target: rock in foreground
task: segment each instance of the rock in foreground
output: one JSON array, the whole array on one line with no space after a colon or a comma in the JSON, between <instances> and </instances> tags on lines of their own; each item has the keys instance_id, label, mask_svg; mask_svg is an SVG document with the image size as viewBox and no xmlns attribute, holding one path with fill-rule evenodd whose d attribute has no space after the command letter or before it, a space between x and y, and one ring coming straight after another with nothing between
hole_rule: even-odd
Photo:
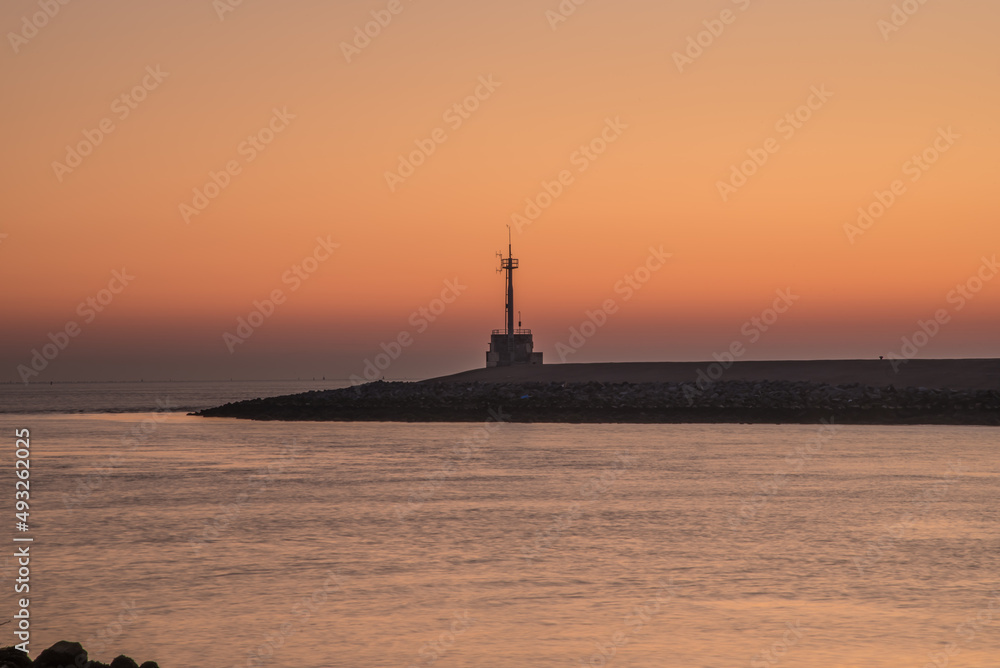
<instances>
[{"instance_id":1,"label":"rock in foreground","mask_svg":"<svg viewBox=\"0 0 1000 668\"><path fill-rule=\"evenodd\" d=\"M612 423L817 423L824 421L853 424L941 424L1000 425L1000 391L881 387L781 381L724 381L705 386L694 383L573 383L389 382L379 381L355 387L236 402L194 413L206 417L229 417L259 420L449 422L496 420L515 422Z\"/></svg>"},{"instance_id":2,"label":"rock in foreground","mask_svg":"<svg viewBox=\"0 0 1000 668\"><path fill-rule=\"evenodd\" d=\"M132 659L124 655L120 655L113 660L110 665L97 661L90 660L87 652L80 643L65 641L60 641L44 650L33 660L28 655L14 647L6 647L0 648L0 668L159 668L155 662L147 661L140 666Z\"/></svg>"}]
</instances>

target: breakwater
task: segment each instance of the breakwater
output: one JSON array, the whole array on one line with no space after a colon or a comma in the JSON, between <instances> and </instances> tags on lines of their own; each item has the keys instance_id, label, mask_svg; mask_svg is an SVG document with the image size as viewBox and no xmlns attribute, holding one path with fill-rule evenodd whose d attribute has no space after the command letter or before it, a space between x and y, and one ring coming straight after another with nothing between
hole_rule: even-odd
<instances>
[{"instance_id":1,"label":"breakwater","mask_svg":"<svg viewBox=\"0 0 1000 668\"><path fill-rule=\"evenodd\" d=\"M424 382L377 382L352 387L236 402L194 413L201 416L267 420L444 422L482 421L499 415L508 422L627 423L814 423L833 420L845 424L953 424L1000 425L1000 390L875 386L858 384L834 385L821 383L778 381L723 381L707 386L691 383L649 382L642 383Z\"/></svg>"}]
</instances>

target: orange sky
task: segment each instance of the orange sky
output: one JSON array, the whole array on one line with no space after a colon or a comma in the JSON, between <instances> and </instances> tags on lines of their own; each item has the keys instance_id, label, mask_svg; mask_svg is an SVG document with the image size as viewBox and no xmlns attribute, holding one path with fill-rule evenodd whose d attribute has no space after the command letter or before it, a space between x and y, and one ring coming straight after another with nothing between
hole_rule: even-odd
<instances>
[{"instance_id":1,"label":"orange sky","mask_svg":"<svg viewBox=\"0 0 1000 668\"><path fill-rule=\"evenodd\" d=\"M565 361L706 359L748 336L740 330L773 303L777 290L791 289L800 298L748 347L745 359L870 357L890 353L940 308L950 319L917 353L922 357L999 356L1000 281L988 281L960 308L953 292L999 251L996 156L1000 154L1000 57L995 38L1000 6L986 0L925 4L892 31L893 2L758 0L585 2L561 22L557 2L470 3L447 0L344 2L246 0L220 15L229 0L149 3L103 0L62 5L14 0L0 10L6 41L0 63L4 84L0 278L3 286L0 360L7 381L70 322L80 330L31 380L350 376L405 331L414 341L385 372L386 377L422 377L482 365L490 328L502 326L504 301L494 253L505 246L507 225L548 187L563 191L529 224L515 225L517 305L549 362L590 311L615 298L618 311ZM228 346L223 337L276 289L285 299L242 343ZM629 300L614 287L661 246L671 257ZM410 318L457 278L464 289L422 332ZM898 180L895 201L868 229L844 229ZM297 285L293 267L317 249L319 237L339 246ZM86 305L124 268L133 278L91 318ZM762 162L744 184L720 194L720 183L753 154ZM427 154L406 178L387 178L420 143ZM196 193L212 181L226 184L195 216ZM380 19L377 36L345 48L370 21ZM921 169L911 160L926 151L935 161ZM79 163L66 150L83 142Z\"/></svg>"}]
</instances>

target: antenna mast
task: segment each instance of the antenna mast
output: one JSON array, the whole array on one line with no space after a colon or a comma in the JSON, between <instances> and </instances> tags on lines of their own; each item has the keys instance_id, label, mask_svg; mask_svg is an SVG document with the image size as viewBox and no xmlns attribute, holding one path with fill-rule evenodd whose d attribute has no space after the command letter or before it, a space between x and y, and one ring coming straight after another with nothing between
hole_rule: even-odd
<instances>
[{"instance_id":1,"label":"antenna mast","mask_svg":"<svg viewBox=\"0 0 1000 668\"><path fill-rule=\"evenodd\" d=\"M512 250L510 226L508 224L508 254L507 258L501 258L501 268L506 271L506 280L507 284L505 314L506 318L506 332L511 349L513 349L513 337L515 332L514 325L514 301L513 278L513 270L518 268L518 260L512 257Z\"/></svg>"}]
</instances>

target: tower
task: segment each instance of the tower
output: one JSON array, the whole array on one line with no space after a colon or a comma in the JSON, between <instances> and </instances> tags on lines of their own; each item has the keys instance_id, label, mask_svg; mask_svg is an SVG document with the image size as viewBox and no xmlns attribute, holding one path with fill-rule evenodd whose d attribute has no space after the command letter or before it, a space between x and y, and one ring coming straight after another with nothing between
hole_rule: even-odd
<instances>
[{"instance_id":1,"label":"tower","mask_svg":"<svg viewBox=\"0 0 1000 668\"><path fill-rule=\"evenodd\" d=\"M508 366L519 364L542 364L542 353L534 353L531 329L521 329L519 320L517 330L514 326L514 300L513 273L518 267L518 260L512 257L512 249L509 225L508 227L508 256L504 257L498 252L501 261L499 271L506 272L506 286L505 313L506 330L496 329L492 331L490 347L487 353L487 367Z\"/></svg>"}]
</instances>

